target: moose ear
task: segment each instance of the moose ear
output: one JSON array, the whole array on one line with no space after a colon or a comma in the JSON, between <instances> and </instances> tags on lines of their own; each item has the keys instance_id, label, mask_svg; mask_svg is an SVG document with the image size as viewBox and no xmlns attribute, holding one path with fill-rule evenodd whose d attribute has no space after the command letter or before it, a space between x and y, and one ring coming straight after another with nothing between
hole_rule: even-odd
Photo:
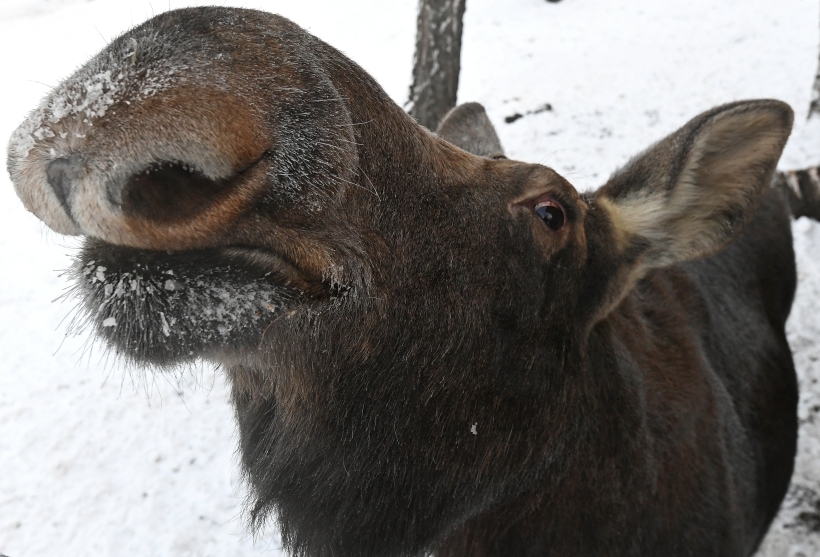
<instances>
[{"instance_id":1,"label":"moose ear","mask_svg":"<svg viewBox=\"0 0 820 557\"><path fill-rule=\"evenodd\" d=\"M482 157L491 158L499 158L504 157L504 152L496 132L482 104L472 102L460 105L454 108L447 113L438 127L436 133L441 138L472 154Z\"/></svg>"},{"instance_id":2,"label":"moose ear","mask_svg":"<svg viewBox=\"0 0 820 557\"><path fill-rule=\"evenodd\" d=\"M773 100L757 100L727 104L702 114L634 159L614 175L595 195L595 202L609 213L616 236L619 252L632 254L638 264L637 274L654 267L661 267L711 254L726 245L752 217L763 193L769 186L779 158L791 130L793 113L788 104Z\"/></svg>"}]
</instances>

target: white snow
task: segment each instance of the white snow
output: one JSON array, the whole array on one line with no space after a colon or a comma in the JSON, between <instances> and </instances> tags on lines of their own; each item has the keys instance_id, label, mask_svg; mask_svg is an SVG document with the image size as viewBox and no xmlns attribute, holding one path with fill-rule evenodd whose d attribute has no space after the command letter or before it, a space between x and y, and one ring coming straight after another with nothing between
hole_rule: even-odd
<instances>
[{"instance_id":1,"label":"white snow","mask_svg":"<svg viewBox=\"0 0 820 557\"><path fill-rule=\"evenodd\" d=\"M55 236L23 208L5 174L0 175L0 527L0 552L12 557L128 555L132 557L280 555L274 531L256 542L244 536L240 513L243 491L238 481L233 420L222 375L210 368L193 368L180 378L125 371L96 354L86 336L63 338L72 304L55 300L68 284L58 271L67 268L77 241ZM509 156L550 165L581 189L597 187L619 164L703 110L734 99L775 96L796 109L796 127L781 163L784 169L820 164L820 118L805 121L820 43L820 4L815 0L723 0L657 1L564 0L556 5L540 0L469 0L465 17L460 100L484 102ZM0 138L7 138L46 93L122 31L161 10L195 4L174 0L167 3L138 0L0 0L0 71L4 86L0 95ZM370 71L400 105L405 102L412 68L416 0L314 0L226 0L218 3L280 12L338 48ZM820 487L820 412L820 347L820 225L801 218L794 226L800 283L788 331L802 385L800 453L795 472L795 485ZM789 525L810 504L795 496L784 509L760 553L766 557L820 557L820 537ZM59 110L105 110L118 75L96 75L83 95ZM133 281L116 284L113 297L139 285ZM91 265L87 270L104 282L106 270ZM21 135L11 148L26 149L29 139ZM526 115L509 125L503 119L516 113ZM553 110L538 111L548 102Z\"/></svg>"}]
</instances>

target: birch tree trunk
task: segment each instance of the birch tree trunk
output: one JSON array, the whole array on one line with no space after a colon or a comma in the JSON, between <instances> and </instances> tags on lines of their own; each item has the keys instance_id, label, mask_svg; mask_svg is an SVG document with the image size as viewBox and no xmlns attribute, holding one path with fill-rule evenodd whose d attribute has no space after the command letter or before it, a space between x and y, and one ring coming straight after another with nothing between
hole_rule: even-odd
<instances>
[{"instance_id":1,"label":"birch tree trunk","mask_svg":"<svg viewBox=\"0 0 820 557\"><path fill-rule=\"evenodd\" d=\"M421 124L434 131L445 114L455 106L457 94L460 69L460 55L464 14L466 7L466 0L419 0L419 6L417 24L417 36L414 60L413 79L410 89L408 104L408 112Z\"/></svg>"}]
</instances>

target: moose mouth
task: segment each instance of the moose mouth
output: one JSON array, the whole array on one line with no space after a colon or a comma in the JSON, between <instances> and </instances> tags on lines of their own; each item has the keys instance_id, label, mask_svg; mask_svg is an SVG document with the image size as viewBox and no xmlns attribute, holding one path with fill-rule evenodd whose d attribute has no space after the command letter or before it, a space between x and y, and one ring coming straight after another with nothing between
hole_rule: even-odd
<instances>
[{"instance_id":1,"label":"moose mouth","mask_svg":"<svg viewBox=\"0 0 820 557\"><path fill-rule=\"evenodd\" d=\"M69 273L75 283L73 294L80 300L81 326L90 326L118 354L133 362L167 368L199 358L214 358L224 353L258 346L267 327L280 315L305 300L304 290L299 288L297 269L280 256L257 249L237 247L204 249L181 252L153 251L110 244L94 238L87 238Z\"/></svg>"}]
</instances>

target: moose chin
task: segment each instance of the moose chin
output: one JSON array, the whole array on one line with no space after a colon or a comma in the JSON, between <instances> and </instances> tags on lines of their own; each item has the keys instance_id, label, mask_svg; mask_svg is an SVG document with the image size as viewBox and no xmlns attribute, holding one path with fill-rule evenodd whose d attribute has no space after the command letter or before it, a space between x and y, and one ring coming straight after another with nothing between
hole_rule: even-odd
<instances>
[{"instance_id":1,"label":"moose chin","mask_svg":"<svg viewBox=\"0 0 820 557\"><path fill-rule=\"evenodd\" d=\"M787 195L770 183L792 126L793 111L779 100L745 100L708 110L634 158L594 193L580 193L550 167L508 160L480 104L454 108L435 134L420 126L389 99L369 75L342 54L282 17L245 9L195 8L166 12L123 34L52 91L13 134L8 150L8 172L25 207L59 233L86 237L72 272L87 324L121 357L144 366L171 368L199 358L221 365L230 381L253 528L275 519L287 551L296 556L683 556L748 556L754 552L780 505L792 472L797 433L797 384L784 328L796 285Z\"/></svg>"}]
</instances>

